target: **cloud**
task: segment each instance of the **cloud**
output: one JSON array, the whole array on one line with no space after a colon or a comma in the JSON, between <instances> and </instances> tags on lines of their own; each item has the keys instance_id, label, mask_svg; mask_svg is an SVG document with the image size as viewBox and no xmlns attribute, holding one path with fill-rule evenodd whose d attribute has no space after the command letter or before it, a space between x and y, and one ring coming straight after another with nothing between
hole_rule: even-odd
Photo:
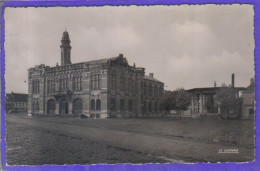
<instances>
[{"instance_id":1,"label":"cloud","mask_svg":"<svg viewBox=\"0 0 260 171\"><path fill-rule=\"evenodd\" d=\"M27 84L23 84L27 77L27 69L43 63L52 67L58 62L60 63L60 46L62 34L66 27L70 35L72 50L72 63L116 56L122 52L132 66L133 62L138 66L146 68L146 73L153 72L156 78L164 82L171 89L182 87L187 88L211 86L216 79L217 83L230 81L230 74L234 72L237 76L236 83L240 86L248 86L248 81L254 74L254 48L253 25L253 5L182 5L180 6L146 6L114 7L109 6L101 7L72 7L66 8L62 7L40 8L5 8L6 31L5 35L6 67L6 92L14 91L19 92L27 92Z\"/></svg>"},{"instance_id":2,"label":"cloud","mask_svg":"<svg viewBox=\"0 0 260 171\"><path fill-rule=\"evenodd\" d=\"M208 87L213 86L214 81L216 81L220 87L222 83L231 84L231 74L235 72L236 78L236 85L239 86L243 85L244 79L247 72L253 73L252 63L246 62L244 58L237 53L228 53L227 51L223 51L221 55L218 56L214 55L210 56L202 61L200 58L192 58L185 54L180 58L172 58L168 64L168 68L172 68L171 72L165 75L165 77L171 78L176 81L168 83L170 87L182 87L186 88L203 87ZM249 78L245 83L249 84Z\"/></svg>"}]
</instances>

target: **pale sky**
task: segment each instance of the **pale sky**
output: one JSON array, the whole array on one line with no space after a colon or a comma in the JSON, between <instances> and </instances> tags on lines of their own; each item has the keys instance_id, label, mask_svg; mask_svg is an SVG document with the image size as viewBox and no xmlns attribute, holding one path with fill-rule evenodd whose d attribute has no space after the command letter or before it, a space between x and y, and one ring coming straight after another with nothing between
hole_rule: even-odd
<instances>
[{"instance_id":1,"label":"pale sky","mask_svg":"<svg viewBox=\"0 0 260 171\"><path fill-rule=\"evenodd\" d=\"M65 27L69 33L71 41L71 59L72 63L118 56L121 52L131 65L135 62L137 67L145 67L147 76L151 71L157 79L165 83L165 89L172 90L182 87L186 89L201 87L212 87L216 81L218 87L224 82L228 85L231 81L231 74L235 72L235 86L248 86L250 78L254 76L254 51L253 20L254 13L252 5L183 5L179 6L148 6L113 7L109 6L101 7L82 7L14 8L5 8L5 23L6 81L6 92L27 93L27 70L36 65L43 64L54 67L58 61L60 65L60 43Z\"/></svg>"}]
</instances>

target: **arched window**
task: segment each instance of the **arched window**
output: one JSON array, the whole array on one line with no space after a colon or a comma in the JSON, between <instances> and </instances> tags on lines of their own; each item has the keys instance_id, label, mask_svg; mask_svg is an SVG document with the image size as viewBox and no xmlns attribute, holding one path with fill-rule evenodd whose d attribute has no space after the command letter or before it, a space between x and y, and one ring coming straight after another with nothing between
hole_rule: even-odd
<instances>
[{"instance_id":1,"label":"arched window","mask_svg":"<svg viewBox=\"0 0 260 171\"><path fill-rule=\"evenodd\" d=\"M81 76L76 76L74 77L73 78L73 90L78 91L82 89L82 80Z\"/></svg>"},{"instance_id":2,"label":"arched window","mask_svg":"<svg viewBox=\"0 0 260 171\"><path fill-rule=\"evenodd\" d=\"M91 110L95 110L95 100L93 98L91 101Z\"/></svg>"},{"instance_id":3,"label":"arched window","mask_svg":"<svg viewBox=\"0 0 260 171\"><path fill-rule=\"evenodd\" d=\"M100 89L100 83L101 79L100 74L92 74L91 77L91 89Z\"/></svg>"},{"instance_id":4,"label":"arched window","mask_svg":"<svg viewBox=\"0 0 260 171\"><path fill-rule=\"evenodd\" d=\"M111 76L111 89L114 90L116 89L116 72L114 71L112 71Z\"/></svg>"},{"instance_id":5,"label":"arched window","mask_svg":"<svg viewBox=\"0 0 260 171\"><path fill-rule=\"evenodd\" d=\"M98 99L96 101L96 110L99 111L101 110L101 101L102 100Z\"/></svg>"},{"instance_id":6,"label":"arched window","mask_svg":"<svg viewBox=\"0 0 260 171\"><path fill-rule=\"evenodd\" d=\"M73 109L73 114L82 114L83 107L83 103L81 99L78 98L74 100L73 103L73 107L72 105Z\"/></svg>"},{"instance_id":7,"label":"arched window","mask_svg":"<svg viewBox=\"0 0 260 171\"><path fill-rule=\"evenodd\" d=\"M49 101L48 99L47 106L47 114L55 114L56 104L55 100L51 99Z\"/></svg>"},{"instance_id":8,"label":"arched window","mask_svg":"<svg viewBox=\"0 0 260 171\"><path fill-rule=\"evenodd\" d=\"M39 93L40 85L39 87L40 83L39 85L40 81L38 80L33 80L32 83L32 91L34 94L38 94Z\"/></svg>"}]
</instances>

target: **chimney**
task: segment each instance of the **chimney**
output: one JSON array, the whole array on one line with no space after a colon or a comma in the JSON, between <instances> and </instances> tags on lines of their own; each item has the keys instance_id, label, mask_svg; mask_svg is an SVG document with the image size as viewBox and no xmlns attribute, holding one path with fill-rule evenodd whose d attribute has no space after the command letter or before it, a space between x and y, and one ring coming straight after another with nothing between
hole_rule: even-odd
<instances>
[{"instance_id":1,"label":"chimney","mask_svg":"<svg viewBox=\"0 0 260 171\"><path fill-rule=\"evenodd\" d=\"M214 81L214 87L218 86L217 85L216 81Z\"/></svg>"},{"instance_id":2,"label":"chimney","mask_svg":"<svg viewBox=\"0 0 260 171\"><path fill-rule=\"evenodd\" d=\"M153 79L153 73L149 73L149 77L152 77Z\"/></svg>"},{"instance_id":3,"label":"chimney","mask_svg":"<svg viewBox=\"0 0 260 171\"><path fill-rule=\"evenodd\" d=\"M235 77L235 74L232 74L232 86L234 89L235 85L235 79L234 81Z\"/></svg>"}]
</instances>

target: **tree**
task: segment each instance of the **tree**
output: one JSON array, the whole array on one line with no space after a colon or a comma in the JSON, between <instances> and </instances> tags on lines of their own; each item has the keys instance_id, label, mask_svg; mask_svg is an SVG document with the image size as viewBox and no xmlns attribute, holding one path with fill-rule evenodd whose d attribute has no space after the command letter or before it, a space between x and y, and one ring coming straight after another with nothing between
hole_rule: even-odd
<instances>
[{"instance_id":1,"label":"tree","mask_svg":"<svg viewBox=\"0 0 260 171\"><path fill-rule=\"evenodd\" d=\"M234 113L239 114L241 109L240 110L241 99L238 98L237 93L238 93L236 89L231 86L222 85L221 89L216 93L216 100L218 101L222 111L226 114Z\"/></svg>"},{"instance_id":2,"label":"tree","mask_svg":"<svg viewBox=\"0 0 260 171\"><path fill-rule=\"evenodd\" d=\"M187 109L190 104L191 98L190 93L186 92L183 88L181 89L177 89L176 94L177 94L176 97L176 109L179 110L187 110Z\"/></svg>"},{"instance_id":3,"label":"tree","mask_svg":"<svg viewBox=\"0 0 260 171\"><path fill-rule=\"evenodd\" d=\"M164 96L163 103L164 110L168 111L172 110L176 110L178 111L183 110L187 110L187 109L190 104L190 97L191 97L189 93L184 90L183 88L180 88L173 91L170 91L166 92Z\"/></svg>"},{"instance_id":4,"label":"tree","mask_svg":"<svg viewBox=\"0 0 260 171\"><path fill-rule=\"evenodd\" d=\"M172 91L169 91L165 93L163 97L162 105L165 111L169 111L174 109L176 105L176 92Z\"/></svg>"}]
</instances>

